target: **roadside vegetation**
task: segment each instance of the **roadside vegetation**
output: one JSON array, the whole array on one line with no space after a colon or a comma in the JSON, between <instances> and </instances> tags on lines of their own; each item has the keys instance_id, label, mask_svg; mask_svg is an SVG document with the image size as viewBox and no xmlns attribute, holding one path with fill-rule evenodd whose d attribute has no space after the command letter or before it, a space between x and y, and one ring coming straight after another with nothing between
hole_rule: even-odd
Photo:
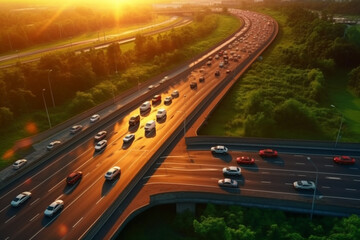
<instances>
[{"instance_id":1,"label":"roadside vegetation","mask_svg":"<svg viewBox=\"0 0 360 240\"><path fill-rule=\"evenodd\" d=\"M180 239L184 240L197 239L217 240L221 239L225 240L238 239L254 240L258 239L267 240L347 240L360 239L360 219L356 214L346 218L327 217L315 216L311 222L308 215L291 213L273 210L254 208L248 208L236 206L225 206L209 204L205 206L201 205L197 205L197 211L195 214L188 212L176 214L175 205L164 205L152 208L146 211L139 216L132 220L120 234L117 239L139 239L143 240ZM155 222L153 216L157 216Z\"/></svg>"},{"instance_id":2,"label":"roadside vegetation","mask_svg":"<svg viewBox=\"0 0 360 240\"><path fill-rule=\"evenodd\" d=\"M106 49L89 51L78 55L72 52L44 55L37 64L20 64L13 68L4 70L0 75L0 125L7 126L0 130L1 134L7 137L0 140L1 169L19 156L11 151L12 146L16 140L35 134L49 128L42 98L43 90L45 88L44 96L49 108L51 122L53 126L116 95L165 71L207 50L237 30L241 24L238 19L231 16L206 13L197 15L194 22L186 26L153 36L146 36L138 34L132 48L128 44L124 47L117 44L112 44ZM53 107L49 90L49 80L51 83L56 107Z\"/></svg>"},{"instance_id":3,"label":"roadside vegetation","mask_svg":"<svg viewBox=\"0 0 360 240\"><path fill-rule=\"evenodd\" d=\"M301 8L290 5L269 9L256 9L274 17L279 23L280 32L274 44L265 52L263 60L257 60L238 82L211 115L206 125L201 129L199 134L210 135L287 138L326 140L335 140L335 139L343 113L345 119L340 141L358 142L360 138L360 103L356 95L359 89L360 69L356 68L360 63L360 45L345 37L346 26L342 24L334 24L327 20L320 19L317 14ZM334 84L341 88L332 89ZM348 76L350 77L348 86Z\"/></svg>"}]
</instances>

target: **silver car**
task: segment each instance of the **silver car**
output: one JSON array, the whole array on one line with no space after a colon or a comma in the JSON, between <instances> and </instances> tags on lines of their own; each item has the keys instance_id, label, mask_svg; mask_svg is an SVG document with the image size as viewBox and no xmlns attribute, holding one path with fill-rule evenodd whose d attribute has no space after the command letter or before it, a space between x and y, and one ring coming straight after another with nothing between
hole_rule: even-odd
<instances>
[{"instance_id":1,"label":"silver car","mask_svg":"<svg viewBox=\"0 0 360 240\"><path fill-rule=\"evenodd\" d=\"M23 166L23 165L27 163L27 160L25 159L20 159L16 161L15 161L13 165L13 167L14 169L18 169Z\"/></svg>"},{"instance_id":2,"label":"silver car","mask_svg":"<svg viewBox=\"0 0 360 240\"><path fill-rule=\"evenodd\" d=\"M222 179L218 180L218 185L222 187L227 187L236 188L238 186L238 182L234 180L229 178L224 178L226 179Z\"/></svg>"},{"instance_id":3,"label":"silver car","mask_svg":"<svg viewBox=\"0 0 360 240\"><path fill-rule=\"evenodd\" d=\"M293 184L294 188L296 189L311 190L315 190L316 186L314 182L312 181L305 180L301 180L299 181L295 181Z\"/></svg>"},{"instance_id":4,"label":"silver car","mask_svg":"<svg viewBox=\"0 0 360 240\"><path fill-rule=\"evenodd\" d=\"M31 192L22 192L21 194L17 195L17 196L13 201L12 199L11 206L16 207L20 206L22 204L32 196Z\"/></svg>"},{"instance_id":5,"label":"silver car","mask_svg":"<svg viewBox=\"0 0 360 240\"><path fill-rule=\"evenodd\" d=\"M61 141L57 140L55 141L50 142L47 146L47 150L51 150L56 147L56 146L61 144Z\"/></svg>"},{"instance_id":6,"label":"silver car","mask_svg":"<svg viewBox=\"0 0 360 240\"><path fill-rule=\"evenodd\" d=\"M230 166L228 167L224 167L223 170L222 169L224 175L239 176L241 176L241 168L239 167L234 166Z\"/></svg>"},{"instance_id":7,"label":"silver car","mask_svg":"<svg viewBox=\"0 0 360 240\"><path fill-rule=\"evenodd\" d=\"M57 200L50 204L44 212L45 216L51 217L52 216L56 213L63 208L64 204L63 200L57 199L59 200Z\"/></svg>"},{"instance_id":8,"label":"silver car","mask_svg":"<svg viewBox=\"0 0 360 240\"><path fill-rule=\"evenodd\" d=\"M105 177L106 180L113 180L116 176L120 175L120 167L116 166L115 166L111 168L106 172Z\"/></svg>"}]
</instances>

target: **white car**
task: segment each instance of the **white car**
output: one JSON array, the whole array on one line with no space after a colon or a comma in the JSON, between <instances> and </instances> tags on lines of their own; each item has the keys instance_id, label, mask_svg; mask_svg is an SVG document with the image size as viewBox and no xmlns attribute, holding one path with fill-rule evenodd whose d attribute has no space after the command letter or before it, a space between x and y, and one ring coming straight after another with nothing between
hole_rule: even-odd
<instances>
[{"instance_id":1,"label":"white car","mask_svg":"<svg viewBox=\"0 0 360 240\"><path fill-rule=\"evenodd\" d=\"M70 132L72 134L74 134L82 130L83 126L81 125L73 125L75 126L71 127Z\"/></svg>"},{"instance_id":2,"label":"white car","mask_svg":"<svg viewBox=\"0 0 360 240\"><path fill-rule=\"evenodd\" d=\"M145 124L144 130L145 128L145 133L148 133L154 130L155 130L156 126L155 121L153 120L150 121Z\"/></svg>"},{"instance_id":3,"label":"white car","mask_svg":"<svg viewBox=\"0 0 360 240\"><path fill-rule=\"evenodd\" d=\"M104 130L99 132L95 135L95 138L94 136L95 141L99 141L104 139L106 137L107 133L108 132Z\"/></svg>"},{"instance_id":4,"label":"white car","mask_svg":"<svg viewBox=\"0 0 360 240\"><path fill-rule=\"evenodd\" d=\"M92 123L98 121L100 119L100 115L99 114L95 114L91 116L90 121Z\"/></svg>"},{"instance_id":5,"label":"white car","mask_svg":"<svg viewBox=\"0 0 360 240\"><path fill-rule=\"evenodd\" d=\"M170 77L166 76L162 79L161 79L159 83L162 84L166 82L169 78Z\"/></svg>"},{"instance_id":6,"label":"white car","mask_svg":"<svg viewBox=\"0 0 360 240\"><path fill-rule=\"evenodd\" d=\"M293 184L294 188L296 189L311 190L315 190L316 187L314 182L305 180L301 180L299 181L295 181Z\"/></svg>"},{"instance_id":7,"label":"white car","mask_svg":"<svg viewBox=\"0 0 360 240\"><path fill-rule=\"evenodd\" d=\"M106 180L113 180L116 176L120 175L120 167L116 166L115 166L111 168L106 172L105 177Z\"/></svg>"},{"instance_id":8,"label":"white car","mask_svg":"<svg viewBox=\"0 0 360 240\"><path fill-rule=\"evenodd\" d=\"M156 115L156 118L159 119L164 119L162 118L166 117L166 110L164 109L159 109Z\"/></svg>"},{"instance_id":9,"label":"white car","mask_svg":"<svg viewBox=\"0 0 360 240\"><path fill-rule=\"evenodd\" d=\"M100 151L106 148L107 144L107 140L102 140L98 142L97 143L95 146L95 151Z\"/></svg>"},{"instance_id":10,"label":"white car","mask_svg":"<svg viewBox=\"0 0 360 240\"><path fill-rule=\"evenodd\" d=\"M240 176L241 176L241 168L236 166L230 166L228 167L224 167L223 170L222 169L224 175Z\"/></svg>"},{"instance_id":11,"label":"white car","mask_svg":"<svg viewBox=\"0 0 360 240\"><path fill-rule=\"evenodd\" d=\"M178 90L174 90L171 94L172 97L175 98L179 97L179 91Z\"/></svg>"},{"instance_id":12,"label":"white car","mask_svg":"<svg viewBox=\"0 0 360 240\"><path fill-rule=\"evenodd\" d=\"M123 142L125 143L129 143L133 141L134 141L135 137L135 135L133 134L128 134L123 138Z\"/></svg>"},{"instance_id":13,"label":"white car","mask_svg":"<svg viewBox=\"0 0 360 240\"><path fill-rule=\"evenodd\" d=\"M149 101L144 102L142 105L141 105L139 109L140 109L140 112L144 112L149 110L150 108L151 110L151 105Z\"/></svg>"},{"instance_id":14,"label":"white car","mask_svg":"<svg viewBox=\"0 0 360 240\"><path fill-rule=\"evenodd\" d=\"M61 141L57 140L55 141L50 142L47 146L47 150L51 150L56 147L56 146L61 144Z\"/></svg>"},{"instance_id":15,"label":"white car","mask_svg":"<svg viewBox=\"0 0 360 240\"><path fill-rule=\"evenodd\" d=\"M20 206L22 204L32 196L31 192L22 192L21 194L17 195L17 196L13 201L12 199L11 206L16 207Z\"/></svg>"},{"instance_id":16,"label":"white car","mask_svg":"<svg viewBox=\"0 0 360 240\"><path fill-rule=\"evenodd\" d=\"M63 208L64 204L65 203L61 200L59 199L50 204L44 212L45 216L51 217L52 216L57 212Z\"/></svg>"},{"instance_id":17,"label":"white car","mask_svg":"<svg viewBox=\"0 0 360 240\"><path fill-rule=\"evenodd\" d=\"M15 161L13 165L13 167L14 169L18 169L23 166L23 165L27 163L27 160L25 159L20 159L16 161Z\"/></svg>"},{"instance_id":18,"label":"white car","mask_svg":"<svg viewBox=\"0 0 360 240\"><path fill-rule=\"evenodd\" d=\"M211 148L211 152L215 153L219 153L224 154L228 152L228 148L224 146L220 145L212 147Z\"/></svg>"},{"instance_id":19,"label":"white car","mask_svg":"<svg viewBox=\"0 0 360 240\"><path fill-rule=\"evenodd\" d=\"M234 180L229 178L224 178L226 179L222 179L218 180L218 185L222 187L229 187L236 188L238 186L238 182Z\"/></svg>"}]
</instances>

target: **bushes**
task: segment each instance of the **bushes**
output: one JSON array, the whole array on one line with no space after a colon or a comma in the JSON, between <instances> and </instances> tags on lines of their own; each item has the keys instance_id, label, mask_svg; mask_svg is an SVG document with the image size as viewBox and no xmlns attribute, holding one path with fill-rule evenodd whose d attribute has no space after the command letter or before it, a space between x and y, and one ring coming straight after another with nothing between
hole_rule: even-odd
<instances>
[{"instance_id":1,"label":"bushes","mask_svg":"<svg viewBox=\"0 0 360 240\"><path fill-rule=\"evenodd\" d=\"M360 66L358 67L353 69L349 74L349 80L348 84L350 87L359 98L360 96Z\"/></svg>"}]
</instances>

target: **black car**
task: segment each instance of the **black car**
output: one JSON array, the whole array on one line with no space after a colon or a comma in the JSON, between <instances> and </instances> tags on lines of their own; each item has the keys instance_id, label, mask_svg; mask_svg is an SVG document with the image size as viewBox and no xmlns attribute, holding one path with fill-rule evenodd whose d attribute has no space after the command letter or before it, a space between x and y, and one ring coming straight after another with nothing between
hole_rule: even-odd
<instances>
[{"instance_id":1,"label":"black car","mask_svg":"<svg viewBox=\"0 0 360 240\"><path fill-rule=\"evenodd\" d=\"M193 89L197 88L197 83L195 82L191 82L190 84L190 88Z\"/></svg>"},{"instance_id":2,"label":"black car","mask_svg":"<svg viewBox=\"0 0 360 240\"><path fill-rule=\"evenodd\" d=\"M216 71L215 74L215 76L220 76L220 71Z\"/></svg>"},{"instance_id":3,"label":"black car","mask_svg":"<svg viewBox=\"0 0 360 240\"><path fill-rule=\"evenodd\" d=\"M200 76L202 77L199 77L199 82L204 82L205 81L205 77L204 76Z\"/></svg>"}]
</instances>

